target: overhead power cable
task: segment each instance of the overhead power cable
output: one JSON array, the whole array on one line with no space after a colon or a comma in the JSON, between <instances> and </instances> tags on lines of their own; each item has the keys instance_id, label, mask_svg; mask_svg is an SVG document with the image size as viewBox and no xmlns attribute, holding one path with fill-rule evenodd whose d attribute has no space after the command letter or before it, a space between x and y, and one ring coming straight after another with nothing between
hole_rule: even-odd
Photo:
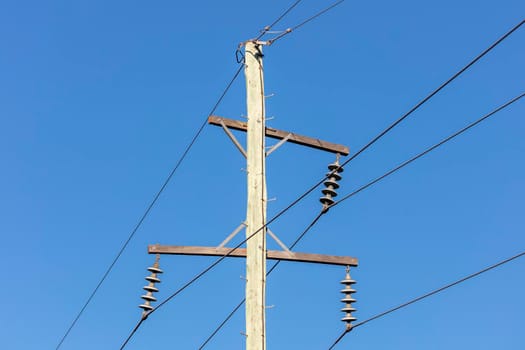
<instances>
[{"instance_id":1,"label":"overhead power cable","mask_svg":"<svg viewBox=\"0 0 525 350\"><path fill-rule=\"evenodd\" d=\"M522 252L485 268L481 270L466 276L460 279L429 292L378 314L365 320L355 324L353 327L348 330L345 329L343 333L340 334L328 349L329 350L333 349L344 337L347 334L352 330L356 328L383 317L389 314L394 312L427 298L446 290L452 287L460 284L489 271L519 258L525 255L525 251Z\"/></svg>"},{"instance_id":2,"label":"overhead power cable","mask_svg":"<svg viewBox=\"0 0 525 350\"><path fill-rule=\"evenodd\" d=\"M337 6L346 0L339 0L334 3L326 8L320 11L314 15L308 18L302 22L295 26L287 29L282 33L273 38L268 40L268 45L271 45L280 39L294 31L299 28L319 17Z\"/></svg>"},{"instance_id":3,"label":"overhead power cable","mask_svg":"<svg viewBox=\"0 0 525 350\"><path fill-rule=\"evenodd\" d=\"M358 150L355 154L341 164L339 168L335 169L309 188L287 206L280 211L271 219L266 223L269 225L301 201L312 192L328 178L334 173L338 171L356 158L369 148L413 113L427 102L439 92L466 71L487 54L500 44L520 27L525 23L525 19L515 26L467 64L446 81L433 91L427 96L380 133L364 146Z\"/></svg>"},{"instance_id":4,"label":"overhead power cable","mask_svg":"<svg viewBox=\"0 0 525 350\"><path fill-rule=\"evenodd\" d=\"M489 118L498 112L509 106L525 96L525 93L512 99L499 107L458 131L417 155L402 163L381 176L360 187L333 204L328 208L331 208L341 203L373 185L418 159L422 157L449 141ZM198 350L203 348L217 333L244 303L246 299L243 299L228 315L219 325L205 341ZM322 215L318 215L296 240L290 247L292 249L317 222ZM277 261L268 272L267 276L276 268L280 261Z\"/></svg>"},{"instance_id":5,"label":"overhead power cable","mask_svg":"<svg viewBox=\"0 0 525 350\"><path fill-rule=\"evenodd\" d=\"M232 248L225 254L221 256L217 259L211 264L196 275L173 293L168 297L161 302L154 308L150 311L144 314L123 343L120 348L120 350L124 349L125 347L145 320L153 313L163 306L187 288L198 280L204 275L211 270L234 252L238 248L244 244L250 239L265 228L269 223L268 223L254 232L248 236L242 241ZM307 231L313 226L324 213L322 211L318 216L299 237L302 238ZM278 264L276 263L268 273L270 273Z\"/></svg>"},{"instance_id":6,"label":"overhead power cable","mask_svg":"<svg viewBox=\"0 0 525 350\"><path fill-rule=\"evenodd\" d=\"M258 229L250 235L236 247L232 249L235 249L239 247L256 234L262 230L268 225L272 223L302 200L312 192L329 177L332 173L337 171L356 158L399 124L433 97L440 91L472 66L496 47L520 27L525 23L525 20L523 20L495 42L456 73L450 78L412 108L363 147L347 160L341 164L339 168L335 169L312 186L273 217L262 227ZM189 281L167 299L146 315L146 317L177 295L196 281L233 252L233 250L231 250L197 275ZM146 318L142 318L139 322L137 327L132 332L125 341L121 348L122 350Z\"/></svg>"},{"instance_id":7,"label":"overhead power cable","mask_svg":"<svg viewBox=\"0 0 525 350\"><path fill-rule=\"evenodd\" d=\"M522 94L514 98L487 114L439 142L387 172L381 176L369 182L365 185L360 187L356 190L345 196L340 200L334 203L330 208L339 204L375 184L416 160L422 157L449 141L489 118L524 97L525 97L525 93ZM334 346L342 340L345 335L358 326L362 325L376 319L384 316L399 309L444 290L463 282L480 274L517 258L525 254L525 252L487 268L460 280L418 298L382 313L364 321L358 323L348 330L345 329L333 343L328 350L332 350Z\"/></svg>"},{"instance_id":8,"label":"overhead power cable","mask_svg":"<svg viewBox=\"0 0 525 350\"><path fill-rule=\"evenodd\" d=\"M233 309L226 317L214 330L199 347L199 350L203 349L213 338L234 315L240 308L244 304L246 300L244 297ZM319 220L323 214L324 214L328 211L321 211L303 231L289 247L290 250L294 249L295 247L309 231ZM277 267L280 264L281 260L277 260L271 267L266 274L268 277Z\"/></svg>"},{"instance_id":9,"label":"overhead power cable","mask_svg":"<svg viewBox=\"0 0 525 350\"><path fill-rule=\"evenodd\" d=\"M312 192L328 178L352 161L398 125L448 85L471 67L483 57L491 51L507 38L525 23L525 20L523 20L506 33L457 72L450 78L413 107L380 133L364 146L358 150L355 154L345 161L336 169L330 172L316 183L309 188L287 206L277 213L273 218L268 221L266 225L269 225L301 201ZM263 227L255 232L257 232L263 229Z\"/></svg>"},{"instance_id":10,"label":"overhead power cable","mask_svg":"<svg viewBox=\"0 0 525 350\"><path fill-rule=\"evenodd\" d=\"M453 75L419 102L413 107L366 144L347 160L341 164L341 168L356 158L367 149L375 143L402 122L443 89L471 67L483 57L490 52L525 23L525 20L523 20L515 26L492 44L486 49ZM323 179L319 184L325 180Z\"/></svg>"},{"instance_id":11,"label":"overhead power cable","mask_svg":"<svg viewBox=\"0 0 525 350\"><path fill-rule=\"evenodd\" d=\"M514 98L458 131L422 152L406 161L379 177L356 190L333 204L330 208L343 202L392 174L409 164L434 150L449 141L489 118L524 97L525 93ZM143 316L120 348L122 350L126 345L146 318L195 282L221 262L238 248L267 226L270 222L251 234L245 239L222 256L198 274L163 301L155 308ZM322 214L321 212L309 226L306 231L302 233L296 242L298 242L314 224L318 221ZM275 264L271 271L275 268L277 264Z\"/></svg>"},{"instance_id":12,"label":"overhead power cable","mask_svg":"<svg viewBox=\"0 0 525 350\"><path fill-rule=\"evenodd\" d=\"M70 333L73 328L100 288L125 250L132 239L145 220L163 192L178 169L201 134L207 122L207 117L197 131L187 146L164 182L140 218L108 267L82 307L64 334L56 347L57 350L61 347L63 343ZM208 115L212 115L216 110L240 73L244 65L242 63L235 73L233 77L229 82L216 102Z\"/></svg>"},{"instance_id":13,"label":"overhead power cable","mask_svg":"<svg viewBox=\"0 0 525 350\"><path fill-rule=\"evenodd\" d=\"M416 160L426 155L432 151L460 135L494 115L524 97L525 93L522 94L514 98L495 109L489 113L480 118L454 133L420 153L409 159L377 178L347 195L343 197L339 200L335 202L328 208L331 208L341 203L385 178L411 163Z\"/></svg>"},{"instance_id":14,"label":"overhead power cable","mask_svg":"<svg viewBox=\"0 0 525 350\"><path fill-rule=\"evenodd\" d=\"M258 40L267 33L278 23L290 12L300 3L303 1L301 0L297 0L289 7L275 20L270 25L265 27L262 29L260 34L254 40Z\"/></svg>"},{"instance_id":15,"label":"overhead power cable","mask_svg":"<svg viewBox=\"0 0 525 350\"><path fill-rule=\"evenodd\" d=\"M269 25L265 26L262 30L261 28L259 35L255 38L248 41L256 41L260 40L263 36L269 33L270 33L271 29L278 23L300 3L303 1L301 0L297 0L289 7L278 17ZM244 42L240 43L235 53L236 58L237 62L241 62L244 58L244 56L242 52L241 53L241 48L244 44Z\"/></svg>"}]
</instances>

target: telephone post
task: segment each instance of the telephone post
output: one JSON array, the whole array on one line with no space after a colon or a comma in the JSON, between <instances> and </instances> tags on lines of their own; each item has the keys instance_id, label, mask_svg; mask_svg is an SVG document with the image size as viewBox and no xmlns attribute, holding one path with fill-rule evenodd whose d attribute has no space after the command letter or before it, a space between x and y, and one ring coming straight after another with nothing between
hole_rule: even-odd
<instances>
[{"instance_id":1,"label":"telephone post","mask_svg":"<svg viewBox=\"0 0 525 350\"><path fill-rule=\"evenodd\" d=\"M246 42L245 47L245 69L247 96L247 116L248 120L247 139L247 197L246 238L258 230L260 230L246 242L247 251L246 262L246 320L247 350L266 350L265 327L265 310L266 264L266 225L267 199L265 164L266 153L265 144L265 104L262 53L262 45L256 42Z\"/></svg>"},{"instance_id":2,"label":"telephone post","mask_svg":"<svg viewBox=\"0 0 525 350\"><path fill-rule=\"evenodd\" d=\"M348 147L314 138L272 128L266 126L262 47L269 43L253 40L243 43L247 98L247 122L230 119L211 115L208 119L209 124L221 127L247 161L247 206L246 219L216 247L162 245L156 244L148 246L148 253L157 255L157 262L148 270L155 274L163 272L158 268L158 258L161 254L180 255L219 256L233 258L246 258L246 305L245 309L246 325L246 350L266 350L266 259L346 266L346 278L341 282L347 287L341 291L346 297L340 300L346 305L342 310L346 315L342 320L349 330L355 318L350 314L355 310L351 304L356 301L350 296L356 291L350 287L355 281L350 278L349 269L359 264L355 257L292 252L266 225L267 219L266 158L285 143L292 143L336 154L336 161L328 166L329 171L324 182L326 188L322 190L323 196L320 200L323 206L321 212L326 213L337 195L336 190L339 186L338 181L342 179L339 173L343 171L338 162L340 156L349 155ZM146 317L149 310L153 309L151 303L156 301L152 294L159 291L153 284L159 281L156 274L146 278L151 284L143 288L149 292L141 297L147 302L139 306L144 309ZM244 228L246 232L246 248L229 248L225 246ZM230 130L246 132L247 145L246 150ZM266 250L267 234L280 246L282 250ZM280 140L267 151L265 143L266 137Z\"/></svg>"}]
</instances>

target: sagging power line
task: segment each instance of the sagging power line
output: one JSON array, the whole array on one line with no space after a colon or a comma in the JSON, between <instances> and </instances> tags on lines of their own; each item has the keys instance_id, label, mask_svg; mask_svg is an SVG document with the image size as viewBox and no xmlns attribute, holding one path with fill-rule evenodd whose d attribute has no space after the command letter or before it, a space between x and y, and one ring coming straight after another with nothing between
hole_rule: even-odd
<instances>
[{"instance_id":1,"label":"sagging power line","mask_svg":"<svg viewBox=\"0 0 525 350\"><path fill-rule=\"evenodd\" d=\"M361 148L340 166L344 166L348 164L402 122L442 90L470 68L481 59L500 44L525 23L525 19L512 28L454 74L400 117ZM267 223L269 224L293 207L300 201L312 192L329 177L327 176L316 183L289 205L282 210ZM205 341L201 346L202 349L217 333L241 306L244 303L241 301L226 317ZM373 184L369 183L335 203L334 205L349 198ZM375 182L379 181L385 177L407 165L415 159L412 159L406 164L400 166L399 169L394 169L390 172L375 180ZM419 155L417 158L424 155ZM425 154L429 152L428 149Z\"/></svg>"},{"instance_id":2,"label":"sagging power line","mask_svg":"<svg viewBox=\"0 0 525 350\"><path fill-rule=\"evenodd\" d=\"M266 349L265 324L266 259L282 260L345 266L347 271L358 264L357 259L353 257L305 253L292 253L275 234L267 228L266 217L266 158L272 151L266 151L265 140L266 136L283 140L271 149L273 150L287 141L299 144L303 146L336 154L336 161L328 165L330 179L324 183L328 186L322 191L325 196L320 199L323 206L321 213L326 213L326 206L333 203L331 197L336 195L335 190L341 177L335 169L342 171L339 162L340 155L348 155L350 150L346 146L272 128L266 128L265 101L264 88L262 42L246 42L245 47L245 69L247 92L248 123L224 118L210 117L209 124L221 126L247 161L247 212L245 224L247 238L232 248L223 247L240 231L235 229L234 234L229 235L223 243L216 247L174 246L156 244L148 246L148 253L153 254L192 255L205 256L219 256L221 257L152 310L145 312L132 332L124 342L124 347L145 319L227 257L245 257L247 266L246 281L246 333L250 335L246 340L248 350L262 350ZM246 151L229 130L230 127L247 133L247 148ZM266 249L266 232L281 246L282 250L270 251ZM262 228L252 233L253 228ZM246 249L239 247L246 243Z\"/></svg>"},{"instance_id":3,"label":"sagging power line","mask_svg":"<svg viewBox=\"0 0 525 350\"><path fill-rule=\"evenodd\" d=\"M325 8L312 16L308 18L296 25L285 30L280 34L272 38L267 41L268 45L272 45L273 44L287 35L291 33L308 23L321 16L327 12L331 10L345 1L346 0L340 0L335 2L331 5Z\"/></svg>"},{"instance_id":4,"label":"sagging power line","mask_svg":"<svg viewBox=\"0 0 525 350\"><path fill-rule=\"evenodd\" d=\"M160 188L131 232L125 241L93 290L69 326L57 345L56 350L60 348L69 334L104 282L136 233L150 212L178 169L201 134L207 123L207 118L206 118L192 138L190 142L186 147L175 165L172 169ZM208 116L212 115L217 109L225 96L240 73L243 66L241 65L237 70L232 78L208 114ZM264 35L283 19L286 15L296 7L302 0L297 0L268 26L262 29L258 39ZM238 64L243 62L238 60Z\"/></svg>"},{"instance_id":5,"label":"sagging power line","mask_svg":"<svg viewBox=\"0 0 525 350\"><path fill-rule=\"evenodd\" d=\"M343 331L330 346L328 350L333 349L351 330L369 323L408 306L437 294L467 281L482 274L508 263L521 257L525 256L525 251L503 260L485 268L439 288L415 298L397 306L387 310L365 320L355 324L351 329Z\"/></svg>"},{"instance_id":6,"label":"sagging power line","mask_svg":"<svg viewBox=\"0 0 525 350\"><path fill-rule=\"evenodd\" d=\"M129 236L106 271L101 279L60 341L56 349L58 350L86 308L90 303L102 284L105 280L133 237L144 221L162 193L196 141L205 126L205 121L198 130L164 183ZM523 21L490 47L473 61L421 102L404 116L398 120L350 158L342 164L342 166L348 163L369 147L402 121L457 77L486 54L524 23ZM300 197L276 216L271 221L275 220L296 204L321 184L326 178L326 177L313 188ZM331 6L294 27L296 29L343 2L345 0L341 0ZM228 86L209 115L213 114L233 82L240 72L243 66L241 66ZM279 21L301 1L297 1L277 20ZM270 42L274 42L290 32L287 32L282 35L270 40ZM266 224L259 230L264 230Z\"/></svg>"},{"instance_id":7,"label":"sagging power line","mask_svg":"<svg viewBox=\"0 0 525 350\"><path fill-rule=\"evenodd\" d=\"M289 7L278 17L269 25L264 27L260 32L260 34L253 40L257 40L256 41L260 39L266 34L277 24L287 15L298 5L303 1L301 0L297 0Z\"/></svg>"},{"instance_id":8,"label":"sagging power line","mask_svg":"<svg viewBox=\"0 0 525 350\"><path fill-rule=\"evenodd\" d=\"M512 99L470 124L456 132L417 155L402 163L398 166L387 172L381 176L360 187L339 201L334 203L332 206L333 207L354 196L403 168L418 159L426 155L432 151L460 135L489 118L525 97L525 93L523 93ZM124 349L127 344L145 320L152 314L198 280L204 275L211 270L225 259L262 229L253 233L211 264L167 298L152 310L148 312L142 317L121 346L120 350ZM322 213L316 217L308 227L298 238L294 243L296 244L321 217ZM277 268L276 263L270 272ZM201 348L208 342L207 340ZM235 308L240 309L240 306Z\"/></svg>"},{"instance_id":9,"label":"sagging power line","mask_svg":"<svg viewBox=\"0 0 525 350\"><path fill-rule=\"evenodd\" d=\"M165 189L185 159L206 126L207 117L192 138L190 142L186 147L178 160L146 209L132 230L112 261L91 293L69 326L57 345L56 350L60 348L65 340L68 336L85 310L89 305L123 253L147 217ZM231 79L210 111L208 115L214 114L225 96L240 73L243 67L241 64Z\"/></svg>"},{"instance_id":10,"label":"sagging power line","mask_svg":"<svg viewBox=\"0 0 525 350\"><path fill-rule=\"evenodd\" d=\"M522 98L525 97L525 93L523 93L505 103L461 129L445 138L432 146L403 162L397 166L378 177L361 186L347 195L334 203L328 207L332 208L338 205L379 182L410 164L416 160L425 156L436 149L481 123L513 104L517 102ZM235 307L211 334L200 347L201 350L218 332L241 306L244 303L244 299ZM321 217L322 213L313 219L306 229L295 241L291 246L291 248L295 247L297 244L312 227L318 222ZM268 274L276 268L280 261L278 261L271 269Z\"/></svg>"}]
</instances>

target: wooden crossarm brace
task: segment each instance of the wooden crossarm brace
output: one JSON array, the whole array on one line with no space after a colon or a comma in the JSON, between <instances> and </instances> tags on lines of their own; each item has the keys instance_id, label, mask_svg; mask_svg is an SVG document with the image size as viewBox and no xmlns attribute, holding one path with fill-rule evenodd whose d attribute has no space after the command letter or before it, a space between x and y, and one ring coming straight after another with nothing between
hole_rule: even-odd
<instances>
[{"instance_id":1,"label":"wooden crossarm brace","mask_svg":"<svg viewBox=\"0 0 525 350\"><path fill-rule=\"evenodd\" d=\"M230 139L241 153L245 158L247 158L247 154L246 152L240 143L231 132L228 128L224 122L225 121L220 120L219 122L225 132Z\"/></svg>"},{"instance_id":2,"label":"wooden crossarm brace","mask_svg":"<svg viewBox=\"0 0 525 350\"><path fill-rule=\"evenodd\" d=\"M267 127L265 129L265 135L268 137L281 140L289 136L288 141L289 142L306 146L333 153L337 153L346 156L349 154L349 148L343 145L333 143L309 137L296 134L286 131L279 130ZM224 125L231 129L247 132L247 123L245 122L229 119L217 116L208 116L208 123L212 125L220 126Z\"/></svg>"},{"instance_id":3,"label":"wooden crossarm brace","mask_svg":"<svg viewBox=\"0 0 525 350\"><path fill-rule=\"evenodd\" d=\"M221 242L217 248L221 248L223 247L232 239L244 228L246 227L246 222L242 222L225 240Z\"/></svg>"},{"instance_id":4,"label":"wooden crossarm brace","mask_svg":"<svg viewBox=\"0 0 525 350\"><path fill-rule=\"evenodd\" d=\"M285 252L291 253L291 252L285 244L267 227L267 232L275 241Z\"/></svg>"},{"instance_id":5,"label":"wooden crossarm brace","mask_svg":"<svg viewBox=\"0 0 525 350\"><path fill-rule=\"evenodd\" d=\"M208 256L224 256L229 253L228 257L246 257L246 248L237 248L234 250L226 247L220 248L212 247L190 246L168 246L156 244L148 246L148 254L155 254L187 255ZM357 258L345 256L339 256L291 252L267 250L267 259L276 260L280 260L298 262L315 263L332 265L351 266L357 266L358 262Z\"/></svg>"},{"instance_id":6,"label":"wooden crossarm brace","mask_svg":"<svg viewBox=\"0 0 525 350\"><path fill-rule=\"evenodd\" d=\"M268 156L280 147L289 140L292 135L290 132L287 136L282 139L276 144L269 149L266 153L266 156Z\"/></svg>"}]
</instances>

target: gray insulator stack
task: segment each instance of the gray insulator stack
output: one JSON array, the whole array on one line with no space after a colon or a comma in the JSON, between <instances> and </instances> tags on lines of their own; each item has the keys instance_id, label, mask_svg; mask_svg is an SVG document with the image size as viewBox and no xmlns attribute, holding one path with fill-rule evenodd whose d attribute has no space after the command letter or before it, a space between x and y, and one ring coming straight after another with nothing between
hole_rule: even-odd
<instances>
[{"instance_id":1,"label":"gray insulator stack","mask_svg":"<svg viewBox=\"0 0 525 350\"><path fill-rule=\"evenodd\" d=\"M351 313L357 310L351 304L357 301L351 296L357 291L351 287L357 282L352 279L349 272L349 268L347 268L345 279L339 282L345 286L340 292L344 294L344 298L340 300L346 305L340 310L346 315L340 320L346 323L347 330L353 328L351 323L357 319Z\"/></svg>"},{"instance_id":2,"label":"gray insulator stack","mask_svg":"<svg viewBox=\"0 0 525 350\"><path fill-rule=\"evenodd\" d=\"M144 279L150 283L142 288L148 293L140 297L146 301L142 304L138 306L143 309L143 315L154 309L151 305L152 302L156 302L158 300L152 294L158 292L158 290L154 285L161 282L159 278L158 279L158 274L162 274L163 272L159 267L159 257L157 256L156 260L153 266L149 267L148 270L152 273Z\"/></svg>"},{"instance_id":3,"label":"gray insulator stack","mask_svg":"<svg viewBox=\"0 0 525 350\"><path fill-rule=\"evenodd\" d=\"M329 172L326 174L327 178L324 182L325 187L322 192L324 196L319 199L323 206L323 210L327 211L334 202L333 198L337 196L337 192L335 190L339 188L338 182L343 178L340 174L345 170L339 165L339 158L335 162L328 165Z\"/></svg>"}]
</instances>

